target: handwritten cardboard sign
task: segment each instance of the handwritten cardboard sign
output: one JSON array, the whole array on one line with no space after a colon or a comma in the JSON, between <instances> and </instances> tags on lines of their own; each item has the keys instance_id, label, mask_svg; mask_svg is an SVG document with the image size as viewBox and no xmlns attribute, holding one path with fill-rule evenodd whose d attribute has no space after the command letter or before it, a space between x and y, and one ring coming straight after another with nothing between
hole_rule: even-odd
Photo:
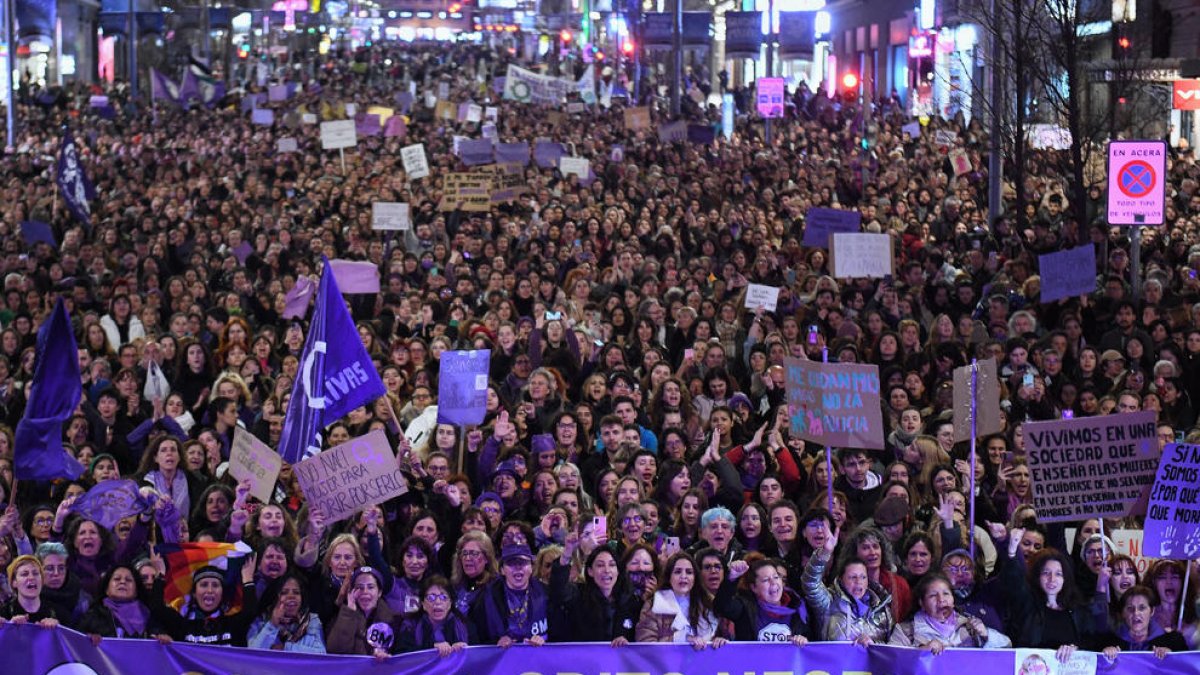
<instances>
[{"instance_id":1,"label":"handwritten cardboard sign","mask_svg":"<svg viewBox=\"0 0 1200 675\"><path fill-rule=\"evenodd\" d=\"M830 236L834 278L881 278L891 275L893 261L891 236L886 234L835 232Z\"/></svg>"},{"instance_id":2,"label":"handwritten cardboard sign","mask_svg":"<svg viewBox=\"0 0 1200 675\"><path fill-rule=\"evenodd\" d=\"M324 514L327 523L344 520L372 505L379 504L407 492L408 486L383 430L377 430L324 451L295 465L293 469L310 507Z\"/></svg>"},{"instance_id":3,"label":"handwritten cardboard sign","mask_svg":"<svg viewBox=\"0 0 1200 675\"><path fill-rule=\"evenodd\" d=\"M978 373L975 379L976 399L975 413L977 417L975 433L977 438L1000 432L1003 426L999 413L999 396L1000 390L995 359L990 358L978 362ZM968 365L953 370L953 404L954 442L970 440L971 435L971 418L972 404L971 397L972 375L972 366Z\"/></svg>"},{"instance_id":4,"label":"handwritten cardboard sign","mask_svg":"<svg viewBox=\"0 0 1200 675\"><path fill-rule=\"evenodd\" d=\"M785 358L788 407L792 433L805 440L829 446L880 449L884 447L882 413L880 405L880 380L878 366L872 365L827 363L791 358Z\"/></svg>"},{"instance_id":5,"label":"handwritten cardboard sign","mask_svg":"<svg viewBox=\"0 0 1200 675\"><path fill-rule=\"evenodd\" d=\"M1161 457L1150 496L1144 532L1145 550L1151 555L1165 559L1188 560L1200 557L1200 446L1184 444L1168 444Z\"/></svg>"},{"instance_id":6,"label":"handwritten cardboard sign","mask_svg":"<svg viewBox=\"0 0 1200 675\"><path fill-rule=\"evenodd\" d=\"M1155 412L1141 412L1096 417L1027 423L1024 428L1027 455L1032 477L1034 504L1040 522L1071 521L1094 517L1123 517L1133 514L1143 495L1153 483L1160 456L1156 437Z\"/></svg>"},{"instance_id":7,"label":"handwritten cardboard sign","mask_svg":"<svg viewBox=\"0 0 1200 675\"><path fill-rule=\"evenodd\" d=\"M250 495L264 503L269 503L282 465L282 457L252 434L239 427L235 431L230 450L229 473L240 482L245 480L251 483Z\"/></svg>"}]
</instances>

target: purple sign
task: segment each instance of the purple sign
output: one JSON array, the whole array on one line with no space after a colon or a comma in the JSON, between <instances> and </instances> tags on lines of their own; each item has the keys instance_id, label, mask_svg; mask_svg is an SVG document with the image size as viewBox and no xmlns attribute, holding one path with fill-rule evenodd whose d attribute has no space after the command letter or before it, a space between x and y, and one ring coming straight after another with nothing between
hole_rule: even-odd
<instances>
[{"instance_id":1,"label":"purple sign","mask_svg":"<svg viewBox=\"0 0 1200 675\"><path fill-rule=\"evenodd\" d=\"M500 143L495 146L495 154L496 158L499 163L515 163L527 166L530 160L530 151L528 141L513 143Z\"/></svg>"},{"instance_id":2,"label":"purple sign","mask_svg":"<svg viewBox=\"0 0 1200 675\"><path fill-rule=\"evenodd\" d=\"M784 78L757 78L757 110L763 118L784 118L786 87Z\"/></svg>"},{"instance_id":3,"label":"purple sign","mask_svg":"<svg viewBox=\"0 0 1200 675\"><path fill-rule=\"evenodd\" d=\"M490 139L484 138L482 139L467 139L462 141L459 145L459 156L465 166L476 166L494 164L493 150L493 146Z\"/></svg>"},{"instance_id":4,"label":"purple sign","mask_svg":"<svg viewBox=\"0 0 1200 675\"><path fill-rule=\"evenodd\" d=\"M861 214L857 211L842 210L820 207L812 207L806 213L804 234L802 242L804 246L824 248L829 248L829 235L836 232L858 232L861 224Z\"/></svg>"},{"instance_id":5,"label":"purple sign","mask_svg":"<svg viewBox=\"0 0 1200 675\"><path fill-rule=\"evenodd\" d=\"M482 423L486 412L488 376L490 363L490 350L474 350L470 351L444 351L440 358L438 396L438 422L460 426Z\"/></svg>"},{"instance_id":6,"label":"purple sign","mask_svg":"<svg viewBox=\"0 0 1200 675\"><path fill-rule=\"evenodd\" d=\"M1046 303L1061 299L1086 295L1096 290L1096 254L1093 245L1089 242L1082 246L1039 256L1039 265L1041 280L1041 302Z\"/></svg>"},{"instance_id":7,"label":"purple sign","mask_svg":"<svg viewBox=\"0 0 1200 675\"><path fill-rule=\"evenodd\" d=\"M360 136L369 136L379 134L382 130L381 120L379 114L361 113L355 116L356 133Z\"/></svg>"},{"instance_id":8,"label":"purple sign","mask_svg":"<svg viewBox=\"0 0 1200 675\"><path fill-rule=\"evenodd\" d=\"M1145 555L1162 559L1190 560L1200 557L1200 445L1168 444L1162 454L1151 493L1144 529L1143 548Z\"/></svg>"},{"instance_id":9,"label":"purple sign","mask_svg":"<svg viewBox=\"0 0 1200 675\"><path fill-rule=\"evenodd\" d=\"M559 160L565 153L565 149L563 145L559 143L541 141L536 143L534 150L534 159L540 168L557 168Z\"/></svg>"}]
</instances>

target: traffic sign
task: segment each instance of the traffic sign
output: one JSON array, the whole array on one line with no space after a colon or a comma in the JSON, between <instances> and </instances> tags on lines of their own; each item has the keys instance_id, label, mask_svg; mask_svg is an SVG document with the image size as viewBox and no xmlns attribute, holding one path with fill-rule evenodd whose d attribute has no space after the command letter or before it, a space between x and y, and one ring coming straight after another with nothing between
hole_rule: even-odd
<instances>
[{"instance_id":1,"label":"traffic sign","mask_svg":"<svg viewBox=\"0 0 1200 675\"><path fill-rule=\"evenodd\" d=\"M1167 147L1163 141L1111 141L1109 146L1108 169L1108 223L1115 225L1161 225L1164 221L1164 212Z\"/></svg>"}]
</instances>

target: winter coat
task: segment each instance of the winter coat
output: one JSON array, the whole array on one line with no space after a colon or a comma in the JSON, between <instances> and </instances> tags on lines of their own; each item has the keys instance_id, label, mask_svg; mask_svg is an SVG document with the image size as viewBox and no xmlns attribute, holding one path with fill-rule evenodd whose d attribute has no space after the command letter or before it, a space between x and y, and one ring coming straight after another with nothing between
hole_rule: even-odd
<instances>
[{"instance_id":1,"label":"winter coat","mask_svg":"<svg viewBox=\"0 0 1200 675\"><path fill-rule=\"evenodd\" d=\"M691 636L696 635L710 641L716 633L718 619L711 611L703 612L696 628L689 626L688 615L682 611L673 591L666 589L655 593L654 597L645 603L636 628L636 637L638 642L684 642L683 635ZM677 633L680 637L677 641Z\"/></svg>"},{"instance_id":2,"label":"winter coat","mask_svg":"<svg viewBox=\"0 0 1200 675\"><path fill-rule=\"evenodd\" d=\"M369 616L359 610L351 609L344 605L340 607L327 636L326 645L329 654L371 655L375 648L368 643L368 639L390 653L396 645L394 627L395 615L381 597Z\"/></svg>"},{"instance_id":3,"label":"winter coat","mask_svg":"<svg viewBox=\"0 0 1200 675\"><path fill-rule=\"evenodd\" d=\"M147 620L145 629L142 633L134 635L125 633L119 626L111 610L100 600L93 604L83 616L76 627L78 631L87 634L95 634L105 638L135 638L144 639L164 632L163 628L151 615Z\"/></svg>"},{"instance_id":4,"label":"winter coat","mask_svg":"<svg viewBox=\"0 0 1200 675\"><path fill-rule=\"evenodd\" d=\"M398 636L399 640L397 651L402 653L432 649L435 643L433 626L428 616L422 612L404 619L401 624ZM445 642L451 644L460 643L473 644L477 641L472 625L456 612L451 612L444 621L443 627Z\"/></svg>"},{"instance_id":5,"label":"winter coat","mask_svg":"<svg viewBox=\"0 0 1200 675\"><path fill-rule=\"evenodd\" d=\"M622 590L620 583L613 591L613 597L607 600L593 585L569 583L570 567L556 560L551 573L550 588L550 601L555 610L555 617L562 617L561 626L551 625L554 641L575 642L609 642L618 637L623 637L634 642L636 627L642 606L641 600L629 590Z\"/></svg>"},{"instance_id":6,"label":"winter coat","mask_svg":"<svg viewBox=\"0 0 1200 675\"><path fill-rule=\"evenodd\" d=\"M986 635L973 636L968 628L971 617L956 612L954 616L956 629L952 636L946 637L937 634L923 618L925 614L919 610L912 620L897 624L891 633L887 644L908 647L924 647L934 639L938 639L947 647L956 647L997 649L1011 647L1011 640L1001 632L988 628Z\"/></svg>"},{"instance_id":7,"label":"winter coat","mask_svg":"<svg viewBox=\"0 0 1200 675\"><path fill-rule=\"evenodd\" d=\"M797 612L788 617L788 624L784 626L780 623L772 623L760 629L760 604L755 596L738 593L736 583L726 580L721 585L714 600L714 608L717 615L733 622L734 628L734 640L750 642L781 642L797 635L812 639L814 635L807 620L809 615L802 599L786 589L781 603Z\"/></svg>"},{"instance_id":8,"label":"winter coat","mask_svg":"<svg viewBox=\"0 0 1200 675\"><path fill-rule=\"evenodd\" d=\"M470 611L469 618L477 634L478 644L494 645L505 635L517 640L522 640L537 636L546 637L549 631L549 594L546 586L536 579L530 579L529 586L528 629L524 635L513 635L509 629L505 579L499 578L494 580L479 593Z\"/></svg>"},{"instance_id":9,"label":"winter coat","mask_svg":"<svg viewBox=\"0 0 1200 675\"><path fill-rule=\"evenodd\" d=\"M281 651L298 653L323 654L327 653L321 621L316 614L310 613L304 634L297 639L282 640ZM247 644L248 648L267 649L273 649L275 644L279 642L280 627L275 625L266 617L258 617L250 627L247 637Z\"/></svg>"},{"instance_id":10,"label":"winter coat","mask_svg":"<svg viewBox=\"0 0 1200 675\"><path fill-rule=\"evenodd\" d=\"M815 615L816 625L824 627L820 639L828 641L854 640L864 633L877 643L886 641L893 625L891 606L892 598L884 588L875 582L870 583L865 599L869 609L860 616L856 610L856 602L845 591L837 579L829 588L824 585L823 576L831 555L821 549L811 556L803 574L802 587L804 596Z\"/></svg>"},{"instance_id":11,"label":"winter coat","mask_svg":"<svg viewBox=\"0 0 1200 675\"><path fill-rule=\"evenodd\" d=\"M184 616L163 602L163 582L159 579L149 596L148 603L152 618L163 626L168 634L176 641L200 644L246 646L246 638L249 626L257 615L257 595L254 582L242 584L243 609L235 614L221 613L215 616L197 616L193 618Z\"/></svg>"}]
</instances>

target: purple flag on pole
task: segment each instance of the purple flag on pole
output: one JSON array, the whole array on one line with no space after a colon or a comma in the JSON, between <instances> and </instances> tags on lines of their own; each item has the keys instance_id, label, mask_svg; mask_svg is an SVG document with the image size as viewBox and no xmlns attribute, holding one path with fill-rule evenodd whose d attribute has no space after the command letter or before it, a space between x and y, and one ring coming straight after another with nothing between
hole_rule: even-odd
<instances>
[{"instance_id":1,"label":"purple flag on pole","mask_svg":"<svg viewBox=\"0 0 1200 675\"><path fill-rule=\"evenodd\" d=\"M386 390L362 342L344 301L331 262L325 259L314 312L300 361L300 371L295 379L277 450L286 462L294 464L320 451L322 429L357 408L385 394Z\"/></svg>"},{"instance_id":2,"label":"purple flag on pole","mask_svg":"<svg viewBox=\"0 0 1200 675\"><path fill-rule=\"evenodd\" d=\"M378 293L380 289L380 278L378 266L368 261L356 261L336 259L330 262L333 273L342 292L346 294L365 293Z\"/></svg>"},{"instance_id":3,"label":"purple flag on pole","mask_svg":"<svg viewBox=\"0 0 1200 675\"><path fill-rule=\"evenodd\" d=\"M79 153L78 148L68 127L64 132L57 168L56 180L65 202L73 215L87 227L91 228L89 200L95 197L93 186L87 177Z\"/></svg>"},{"instance_id":4,"label":"purple flag on pole","mask_svg":"<svg viewBox=\"0 0 1200 675\"><path fill-rule=\"evenodd\" d=\"M285 307L282 317L286 319L303 317L306 313L310 302L316 290L316 284L306 277L298 277L294 286L285 294Z\"/></svg>"},{"instance_id":5,"label":"purple flag on pole","mask_svg":"<svg viewBox=\"0 0 1200 675\"><path fill-rule=\"evenodd\" d=\"M173 82L164 74L157 69L151 68L151 77L152 100L164 100L172 102L177 102L179 95L179 85Z\"/></svg>"},{"instance_id":6,"label":"purple flag on pole","mask_svg":"<svg viewBox=\"0 0 1200 675\"><path fill-rule=\"evenodd\" d=\"M84 467L63 448L63 425L74 413L82 396L81 378L75 337L64 302L60 297L53 311L38 331L34 377L28 389L25 411L15 431L14 454L15 477L22 480L50 480L58 478L74 479L83 473Z\"/></svg>"},{"instance_id":7,"label":"purple flag on pole","mask_svg":"<svg viewBox=\"0 0 1200 675\"><path fill-rule=\"evenodd\" d=\"M69 512L79 515L86 519L95 521L105 528L111 530L121 519L143 512L149 505L140 495L138 483L131 479L109 479L95 485L71 505Z\"/></svg>"}]
</instances>

